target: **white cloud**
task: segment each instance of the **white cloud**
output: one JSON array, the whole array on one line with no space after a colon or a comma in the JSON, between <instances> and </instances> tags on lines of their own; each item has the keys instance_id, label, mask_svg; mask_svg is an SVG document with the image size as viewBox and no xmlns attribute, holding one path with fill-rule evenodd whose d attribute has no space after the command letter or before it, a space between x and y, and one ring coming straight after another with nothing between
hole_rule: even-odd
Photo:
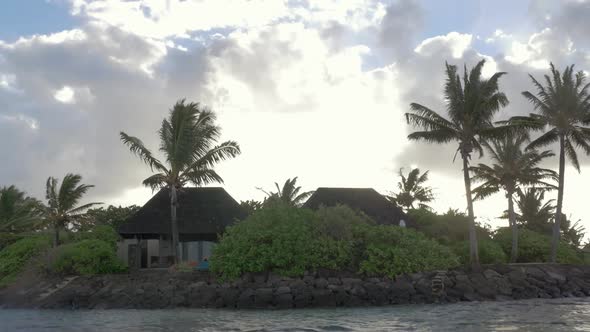
<instances>
[{"instance_id":1,"label":"white cloud","mask_svg":"<svg viewBox=\"0 0 590 332\"><path fill-rule=\"evenodd\" d=\"M75 103L75 96L74 91L71 87L67 86L63 86L61 89L57 90L54 94L54 98L58 101L65 104L70 104Z\"/></svg>"},{"instance_id":2,"label":"white cloud","mask_svg":"<svg viewBox=\"0 0 590 332\"><path fill-rule=\"evenodd\" d=\"M451 32L446 35L429 38L424 40L416 47L414 51L425 56L433 56L442 48L448 47L451 51L454 58L461 58L463 54L471 44L472 40L472 34L463 34L455 32Z\"/></svg>"}]
</instances>

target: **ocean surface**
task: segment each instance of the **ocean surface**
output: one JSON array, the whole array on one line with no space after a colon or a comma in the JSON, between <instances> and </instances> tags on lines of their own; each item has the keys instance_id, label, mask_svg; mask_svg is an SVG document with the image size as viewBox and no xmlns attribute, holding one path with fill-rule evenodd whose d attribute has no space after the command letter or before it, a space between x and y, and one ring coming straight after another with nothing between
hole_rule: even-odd
<instances>
[{"instance_id":1,"label":"ocean surface","mask_svg":"<svg viewBox=\"0 0 590 332\"><path fill-rule=\"evenodd\" d=\"M0 331L204 331L391 331L590 331L590 298L570 298L566 299L496 302L464 303L445 305L416 305L357 308L283 310L243 310L181 309L159 310L100 310L78 311L54 310L16 310L8 309L0 310Z\"/></svg>"}]
</instances>

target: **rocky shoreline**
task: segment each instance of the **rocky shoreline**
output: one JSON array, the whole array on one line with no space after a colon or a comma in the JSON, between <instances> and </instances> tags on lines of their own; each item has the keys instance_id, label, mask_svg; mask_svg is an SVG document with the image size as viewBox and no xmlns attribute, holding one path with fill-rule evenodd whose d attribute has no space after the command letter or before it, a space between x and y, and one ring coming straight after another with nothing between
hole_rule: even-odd
<instances>
[{"instance_id":1,"label":"rocky shoreline","mask_svg":"<svg viewBox=\"0 0 590 332\"><path fill-rule=\"evenodd\" d=\"M233 282L217 282L208 273L196 272L170 272L166 270L141 271L131 274L74 277L37 282L33 285L14 287L0 291L0 307L15 307L53 309L120 309L124 308L149 309L185 307L201 308L260 309L285 309L290 308L372 306L417 303L453 303L461 301L479 301L590 296L590 266L538 264L484 266L480 272L470 272L463 269L427 272L401 276L394 279L361 277L353 274L331 271L321 271L298 278L287 278L265 273L247 275Z\"/></svg>"}]
</instances>

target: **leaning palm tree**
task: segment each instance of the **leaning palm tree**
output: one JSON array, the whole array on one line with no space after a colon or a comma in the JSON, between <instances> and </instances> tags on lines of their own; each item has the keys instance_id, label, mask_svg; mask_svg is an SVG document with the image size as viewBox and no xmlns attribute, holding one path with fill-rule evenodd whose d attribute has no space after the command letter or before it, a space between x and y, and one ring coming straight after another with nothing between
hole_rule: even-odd
<instances>
[{"instance_id":1,"label":"leaning palm tree","mask_svg":"<svg viewBox=\"0 0 590 332\"><path fill-rule=\"evenodd\" d=\"M168 188L170 193L172 246L174 250L174 261L178 262L178 248L179 238L176 209L178 204L177 197L177 191L189 183L199 186L215 183L223 183L223 178L212 168L220 161L237 156L240 152L239 145L233 141L227 141L215 146L220 134L220 128L215 123L216 117L214 113L208 109L202 107L197 103L185 103L184 99L177 102L170 111L168 118L164 119L159 130L160 144L160 151L165 155L166 164L155 157L151 151L145 147L140 139L121 132L120 137L124 144L156 173L145 179L142 184L153 189Z\"/></svg>"},{"instance_id":2,"label":"leaning palm tree","mask_svg":"<svg viewBox=\"0 0 590 332\"><path fill-rule=\"evenodd\" d=\"M313 191L301 192L301 186L296 186L297 176L292 179L287 179L281 188L278 183L275 182L276 192L268 192L260 188L256 188L262 191L267 195L263 203L266 204L272 204L278 202L288 205L288 206L299 207L303 204L306 199L313 194Z\"/></svg>"},{"instance_id":3,"label":"leaning palm tree","mask_svg":"<svg viewBox=\"0 0 590 332\"><path fill-rule=\"evenodd\" d=\"M540 162L544 159L555 155L550 151L538 152L534 150L524 151L524 144L528 142L528 136L524 134L517 134L509 133L503 138L491 140L491 144L487 142L481 143L489 153L493 163L492 165L480 164L470 169L473 174L472 181L482 183L473 190L475 200L482 199L503 190L508 200L508 218L512 233L511 262L516 262L518 255L518 228L514 206L514 194L521 188L525 186L536 186L551 189L556 187L546 180L557 180L557 173L552 170L539 167Z\"/></svg>"},{"instance_id":4,"label":"leaning palm tree","mask_svg":"<svg viewBox=\"0 0 590 332\"><path fill-rule=\"evenodd\" d=\"M468 72L466 66L463 78L463 84L457 72L457 66L446 64L446 72L447 78L444 90L448 119L427 107L416 103L410 105L412 113L406 113L406 118L409 123L424 130L411 133L408 137L411 140L423 140L430 143L448 143L454 141L459 145L457 150L463 161L463 171L468 214L470 222L469 230L470 246L470 261L474 267L479 267L479 260L469 170L469 161L474 150L483 156L483 149L479 141L497 134L497 130L493 125L493 117L500 108L508 104L508 100L504 93L500 92L498 81L504 73L500 72L493 75L488 79L482 79L481 74L485 61L484 59Z\"/></svg>"},{"instance_id":5,"label":"leaning palm tree","mask_svg":"<svg viewBox=\"0 0 590 332\"><path fill-rule=\"evenodd\" d=\"M0 233L15 233L34 230L40 223L42 219L43 206L41 202L34 198L26 196L24 192L21 191L14 186L0 188Z\"/></svg>"},{"instance_id":6,"label":"leaning palm tree","mask_svg":"<svg viewBox=\"0 0 590 332\"><path fill-rule=\"evenodd\" d=\"M53 177L49 177L46 183L46 198L48 202L46 209L46 219L54 229L53 247L59 246L59 234L60 230L65 229L68 224L75 221L80 218L83 218L86 210L91 207L103 203L89 203L79 206L78 204L82 198L93 185L80 184L82 178L80 175L68 173L63 179L58 189L58 179Z\"/></svg>"},{"instance_id":7,"label":"leaning palm tree","mask_svg":"<svg viewBox=\"0 0 590 332\"><path fill-rule=\"evenodd\" d=\"M426 204L434 200L432 188L425 185L428 180L429 171L420 174L420 168L415 168L410 171L406 177L403 173L403 167L399 171L400 180L398 183L399 192L386 197L396 204L402 206L407 210L416 208L415 203L417 202L419 208L431 208Z\"/></svg>"},{"instance_id":8,"label":"leaning palm tree","mask_svg":"<svg viewBox=\"0 0 590 332\"><path fill-rule=\"evenodd\" d=\"M590 83L586 84L586 77L583 71L574 73L574 65L566 67L565 71L561 74L551 62L551 75L545 75L545 85L543 85L531 75L529 75L537 91L536 95L528 91L522 93L533 105L538 112L525 116L513 117L507 122L514 126L533 131L545 131L542 135L530 143L529 148L533 149L546 146L557 142L559 146L559 171L557 203L553 229L550 258L551 262L555 263L560 234L560 224L562 213L564 190L565 160L567 156L579 173L580 167L577 156L576 147L580 148L590 155L590 126L590 96L589 91Z\"/></svg>"}]
</instances>

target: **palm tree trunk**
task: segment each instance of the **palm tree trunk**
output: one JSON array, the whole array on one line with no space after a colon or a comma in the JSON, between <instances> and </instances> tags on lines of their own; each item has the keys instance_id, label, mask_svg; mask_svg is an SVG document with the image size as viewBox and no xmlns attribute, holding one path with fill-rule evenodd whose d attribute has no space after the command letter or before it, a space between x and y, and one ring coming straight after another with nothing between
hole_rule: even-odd
<instances>
[{"instance_id":1,"label":"palm tree trunk","mask_svg":"<svg viewBox=\"0 0 590 332\"><path fill-rule=\"evenodd\" d=\"M469 173L468 158L466 154L462 153L464 178L466 195L468 212L469 222L469 230L470 252L470 262L473 269L479 269L480 266L479 263L478 246L476 233L474 217L473 201L471 191L471 186Z\"/></svg>"},{"instance_id":2,"label":"palm tree trunk","mask_svg":"<svg viewBox=\"0 0 590 332\"><path fill-rule=\"evenodd\" d=\"M177 220L177 190L174 184L171 186L171 195L170 193L171 201L171 220L172 242L172 247L174 260L174 264L177 264L179 262L178 251L178 244L179 238Z\"/></svg>"},{"instance_id":3,"label":"palm tree trunk","mask_svg":"<svg viewBox=\"0 0 590 332\"><path fill-rule=\"evenodd\" d=\"M56 222L54 225L54 229L53 246L54 248L58 246L59 244L59 224Z\"/></svg>"},{"instance_id":4,"label":"palm tree trunk","mask_svg":"<svg viewBox=\"0 0 590 332\"><path fill-rule=\"evenodd\" d=\"M556 263L557 253L560 235L560 224L561 220L562 210L564 191L564 184L565 162L565 138L563 134L560 134L559 138L560 146L559 169L558 191L558 195L555 220L553 227L553 233L551 246L550 263Z\"/></svg>"},{"instance_id":5,"label":"palm tree trunk","mask_svg":"<svg viewBox=\"0 0 590 332\"><path fill-rule=\"evenodd\" d=\"M513 191L508 191L507 195L508 197L508 205L509 223L511 227L512 231L512 242L511 255L510 262L515 263L518 257L518 226L516 222L516 217L514 209L513 195Z\"/></svg>"}]
</instances>

